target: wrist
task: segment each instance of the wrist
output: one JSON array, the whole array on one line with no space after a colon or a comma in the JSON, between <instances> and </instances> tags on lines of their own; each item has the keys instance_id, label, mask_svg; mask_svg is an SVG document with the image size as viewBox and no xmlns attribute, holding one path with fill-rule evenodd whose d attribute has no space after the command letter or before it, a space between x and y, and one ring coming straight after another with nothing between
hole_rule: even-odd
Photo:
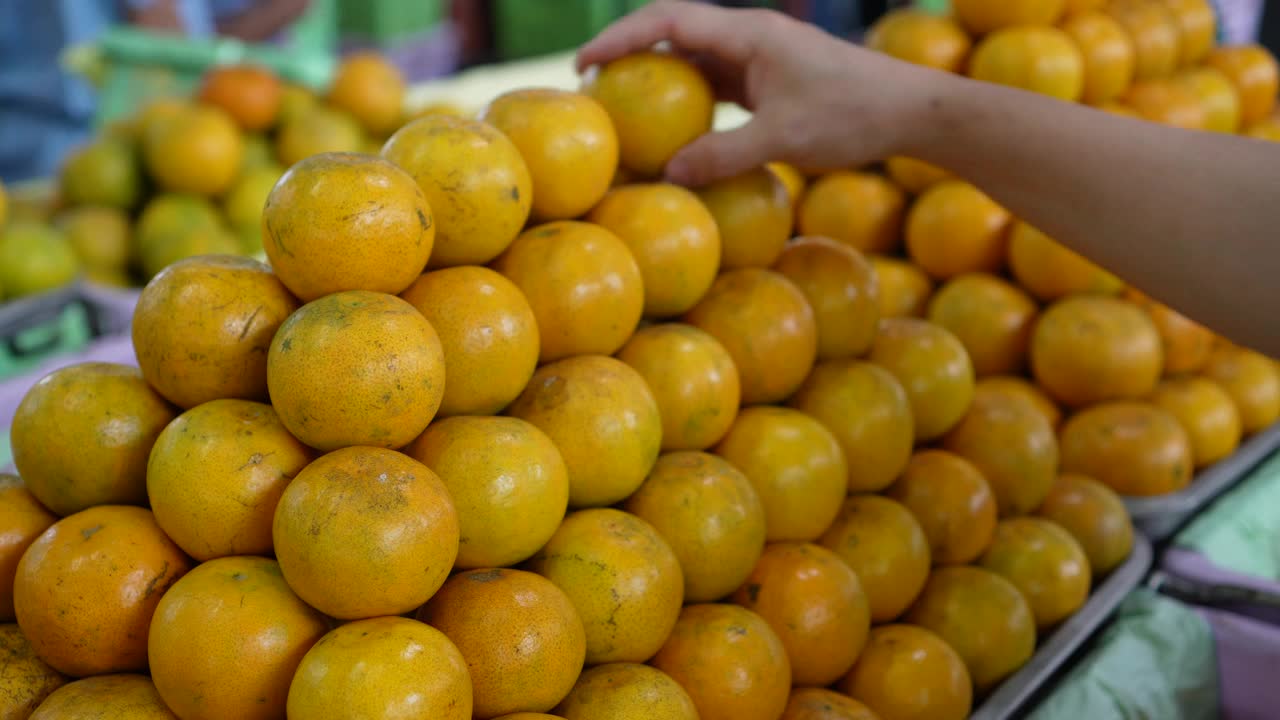
<instances>
[{"instance_id":1,"label":"wrist","mask_svg":"<svg viewBox=\"0 0 1280 720\"><path fill-rule=\"evenodd\" d=\"M979 108L974 107L974 94L980 89L971 81L939 71L913 68L912 76L904 89L904 109L898 114L902 119L900 126L899 154L907 155L931 162L939 162L959 143L963 142L964 129L972 123Z\"/></svg>"}]
</instances>

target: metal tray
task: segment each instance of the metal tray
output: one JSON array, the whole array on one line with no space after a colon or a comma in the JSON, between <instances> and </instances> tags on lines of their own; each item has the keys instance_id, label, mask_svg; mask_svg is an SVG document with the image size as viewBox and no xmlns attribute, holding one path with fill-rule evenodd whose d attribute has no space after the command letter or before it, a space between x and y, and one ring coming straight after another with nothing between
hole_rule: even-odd
<instances>
[{"instance_id":1,"label":"metal tray","mask_svg":"<svg viewBox=\"0 0 1280 720\"><path fill-rule=\"evenodd\" d=\"M1153 541L1160 542L1172 536L1190 518L1239 482L1280 447L1280 422L1244 442L1232 455L1200 472L1188 487L1176 493L1152 497L1125 497L1124 501L1134 522L1135 527Z\"/></svg>"},{"instance_id":2,"label":"metal tray","mask_svg":"<svg viewBox=\"0 0 1280 720\"><path fill-rule=\"evenodd\" d=\"M1020 716L1022 708L1062 667L1082 644L1096 632L1131 591L1139 586L1152 564L1153 554L1150 542L1140 533L1135 533L1133 548L1128 559L1103 579L1094 589L1084 606L1042 641L1030 661L1017 672L1005 680L977 707L969 720L1003 720Z\"/></svg>"}]
</instances>

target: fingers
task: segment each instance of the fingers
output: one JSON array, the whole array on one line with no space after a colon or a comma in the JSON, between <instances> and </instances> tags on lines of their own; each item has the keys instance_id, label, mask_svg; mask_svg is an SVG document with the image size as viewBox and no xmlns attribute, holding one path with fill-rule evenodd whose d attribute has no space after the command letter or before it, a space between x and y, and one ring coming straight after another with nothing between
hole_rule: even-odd
<instances>
[{"instance_id":1,"label":"fingers","mask_svg":"<svg viewBox=\"0 0 1280 720\"><path fill-rule=\"evenodd\" d=\"M747 124L733 130L706 134L681 149L669 162L666 169L667 178L676 183L695 187L746 172L771 160L770 137L759 120L753 120Z\"/></svg>"},{"instance_id":2,"label":"fingers","mask_svg":"<svg viewBox=\"0 0 1280 720\"><path fill-rule=\"evenodd\" d=\"M604 63L632 53L648 49L659 42L669 41L680 51L711 54L738 65L746 64L754 52L753 39L756 35L749 27L743 27L743 17L760 17L747 11L728 10L698 3L669 1L653 3L613 24L580 49L577 59L578 70Z\"/></svg>"}]
</instances>

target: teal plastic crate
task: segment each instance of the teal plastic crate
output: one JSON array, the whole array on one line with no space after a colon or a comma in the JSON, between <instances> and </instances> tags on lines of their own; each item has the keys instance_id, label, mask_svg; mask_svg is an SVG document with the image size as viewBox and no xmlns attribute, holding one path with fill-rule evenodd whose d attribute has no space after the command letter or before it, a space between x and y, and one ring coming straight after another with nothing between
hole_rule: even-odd
<instances>
[{"instance_id":1,"label":"teal plastic crate","mask_svg":"<svg viewBox=\"0 0 1280 720\"><path fill-rule=\"evenodd\" d=\"M51 358L79 350L85 347L93 338L90 311L84 303L72 300L57 302L54 306L39 309L41 320L25 323L23 329L0 336L0 381L29 371ZM0 308L11 311L24 301L12 301Z\"/></svg>"},{"instance_id":2,"label":"teal plastic crate","mask_svg":"<svg viewBox=\"0 0 1280 720\"><path fill-rule=\"evenodd\" d=\"M446 17L447 0L339 0L338 11L338 28L342 36L368 42L384 47L390 46L407 37L418 36L439 24Z\"/></svg>"},{"instance_id":3,"label":"teal plastic crate","mask_svg":"<svg viewBox=\"0 0 1280 720\"><path fill-rule=\"evenodd\" d=\"M496 49L500 58L510 60L554 53L572 49L587 41L614 20L647 4L650 0L495 0L493 7L494 34Z\"/></svg>"}]
</instances>

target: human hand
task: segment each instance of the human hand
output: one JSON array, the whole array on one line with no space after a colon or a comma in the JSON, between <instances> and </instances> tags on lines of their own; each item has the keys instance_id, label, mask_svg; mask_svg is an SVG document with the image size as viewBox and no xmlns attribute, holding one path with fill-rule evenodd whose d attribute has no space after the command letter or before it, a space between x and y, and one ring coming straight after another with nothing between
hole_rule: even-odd
<instances>
[{"instance_id":1,"label":"human hand","mask_svg":"<svg viewBox=\"0 0 1280 720\"><path fill-rule=\"evenodd\" d=\"M898 153L923 119L929 85L946 75L907 64L844 42L810 25L769 10L734 10L687 2L655 2L607 28L578 52L579 70L666 42L700 66L721 99L733 101L754 112L751 121L737 129L707 134L680 150L667 165L667 177L682 184L697 185L738 174L772 160L782 160L810 170L856 167Z\"/></svg>"}]
</instances>

